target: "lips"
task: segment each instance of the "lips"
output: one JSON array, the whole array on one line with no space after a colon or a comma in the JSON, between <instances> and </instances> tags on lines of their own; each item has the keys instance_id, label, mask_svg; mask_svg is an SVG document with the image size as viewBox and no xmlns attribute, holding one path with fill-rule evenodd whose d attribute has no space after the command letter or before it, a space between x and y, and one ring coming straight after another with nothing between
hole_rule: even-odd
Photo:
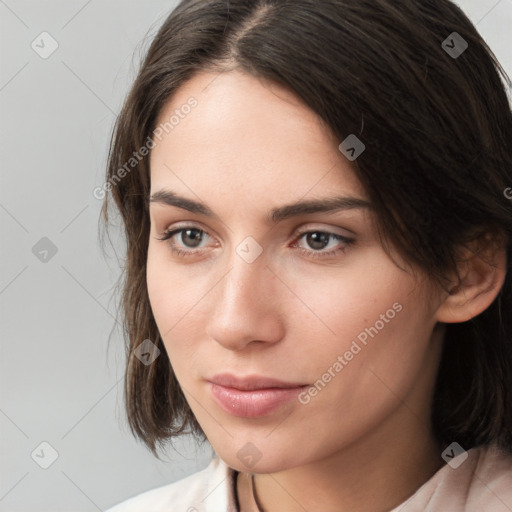
<instances>
[{"instance_id":1,"label":"lips","mask_svg":"<svg viewBox=\"0 0 512 512\"><path fill-rule=\"evenodd\" d=\"M230 374L221 374L208 379L213 399L223 410L237 417L250 418L256 418L270 414L291 401L300 393L307 384L286 382L277 379L260 376L237 377Z\"/></svg>"},{"instance_id":2,"label":"lips","mask_svg":"<svg viewBox=\"0 0 512 512\"><path fill-rule=\"evenodd\" d=\"M206 380L215 384L244 391L251 390L268 389L277 388L284 389L301 387L307 385L307 383L295 383L280 381L282 380L257 375L242 377L237 377L231 374L223 373Z\"/></svg>"}]
</instances>

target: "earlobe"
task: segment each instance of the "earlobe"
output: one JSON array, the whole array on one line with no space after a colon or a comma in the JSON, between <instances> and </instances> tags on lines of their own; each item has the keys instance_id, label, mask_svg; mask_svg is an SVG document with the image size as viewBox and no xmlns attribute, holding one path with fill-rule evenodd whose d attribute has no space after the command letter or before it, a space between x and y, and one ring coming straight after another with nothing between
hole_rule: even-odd
<instances>
[{"instance_id":1,"label":"earlobe","mask_svg":"<svg viewBox=\"0 0 512 512\"><path fill-rule=\"evenodd\" d=\"M461 282L453 284L436 312L436 317L439 322L450 323L460 323L471 319L486 310L496 298L504 283L506 274L507 260L506 249L502 246L498 249L490 242L483 250L475 254L469 253L459 267L459 271L461 275Z\"/></svg>"}]
</instances>

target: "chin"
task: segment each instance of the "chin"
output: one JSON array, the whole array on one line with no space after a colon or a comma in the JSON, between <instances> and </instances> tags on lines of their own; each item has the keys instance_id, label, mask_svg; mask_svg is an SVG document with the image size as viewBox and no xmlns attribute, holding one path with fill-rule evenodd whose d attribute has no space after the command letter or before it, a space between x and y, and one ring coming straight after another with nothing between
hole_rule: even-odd
<instances>
[{"instance_id":1,"label":"chin","mask_svg":"<svg viewBox=\"0 0 512 512\"><path fill-rule=\"evenodd\" d=\"M264 450L259 450L258 453L252 444L248 443L241 449L236 452L230 451L227 453L223 451L216 451L219 457L230 467L240 472L248 473L261 474L276 473L287 470L305 463L303 460L294 460L289 457L289 454L272 452L269 456L265 456Z\"/></svg>"}]
</instances>

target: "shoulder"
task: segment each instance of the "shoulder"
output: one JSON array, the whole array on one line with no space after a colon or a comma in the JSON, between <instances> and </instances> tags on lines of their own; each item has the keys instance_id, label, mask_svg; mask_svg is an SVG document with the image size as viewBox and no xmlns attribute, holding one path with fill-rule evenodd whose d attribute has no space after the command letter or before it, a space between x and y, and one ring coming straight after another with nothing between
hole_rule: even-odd
<instances>
[{"instance_id":1,"label":"shoulder","mask_svg":"<svg viewBox=\"0 0 512 512\"><path fill-rule=\"evenodd\" d=\"M180 480L136 495L110 508L104 512L139 512L143 510L149 512L165 512L171 510L178 510L182 512L230 512L235 511L234 484L235 471L224 463L219 457L213 457L208 466L204 469Z\"/></svg>"},{"instance_id":2,"label":"shoulder","mask_svg":"<svg viewBox=\"0 0 512 512\"><path fill-rule=\"evenodd\" d=\"M432 512L442 510L449 510L455 512L510 512L512 508L512 453L508 453L494 446L480 446L459 454L451 460L436 473L424 484L404 503L397 510L404 512Z\"/></svg>"},{"instance_id":3,"label":"shoulder","mask_svg":"<svg viewBox=\"0 0 512 512\"><path fill-rule=\"evenodd\" d=\"M472 465L472 474L467 495L468 508L472 510L508 512L512 509L512 453L505 452L494 446L490 447L482 447L478 458Z\"/></svg>"}]
</instances>

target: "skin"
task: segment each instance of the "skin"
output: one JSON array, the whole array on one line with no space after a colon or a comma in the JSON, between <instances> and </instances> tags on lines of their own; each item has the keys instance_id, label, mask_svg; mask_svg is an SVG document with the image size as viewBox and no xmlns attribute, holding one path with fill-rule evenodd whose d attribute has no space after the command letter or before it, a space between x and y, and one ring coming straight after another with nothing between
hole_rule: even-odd
<instances>
[{"instance_id":1,"label":"skin","mask_svg":"<svg viewBox=\"0 0 512 512\"><path fill-rule=\"evenodd\" d=\"M217 454L235 470L255 473L255 495L263 511L386 511L400 504L443 465L440 447L432 434L429 417L432 391L439 362L445 322L462 322L489 307L504 281L505 253L494 255L496 270L478 260L465 265L465 283L449 293L432 287L421 273L401 270L390 259L376 238L371 210L359 209L302 215L273 224L266 220L269 210L295 201L345 195L368 199L349 162L338 150L339 142L316 115L288 90L237 71L217 75L201 72L182 86L160 112L160 121L165 121L193 95L199 105L165 136L151 152L151 195L163 188L208 205L218 218L155 202L150 203L151 229L147 263L147 286L153 313L177 378L194 413ZM403 307L306 406L295 399L265 417L247 419L236 417L222 410L213 399L206 379L225 370L240 376L257 374L292 382L314 384L350 347L358 334L374 324L395 302ZM264 251L250 264L237 254L236 247L249 235L258 242ZM321 249L300 232L329 232L355 239L351 246L328 237L328 248ZM250 441L262 454L257 464L249 469L236 455ZM199 245L183 231L167 241L159 240L167 229L188 227L206 231ZM325 258L311 256L337 248L346 249ZM192 255L184 257L172 253L170 244Z\"/></svg>"}]
</instances>

